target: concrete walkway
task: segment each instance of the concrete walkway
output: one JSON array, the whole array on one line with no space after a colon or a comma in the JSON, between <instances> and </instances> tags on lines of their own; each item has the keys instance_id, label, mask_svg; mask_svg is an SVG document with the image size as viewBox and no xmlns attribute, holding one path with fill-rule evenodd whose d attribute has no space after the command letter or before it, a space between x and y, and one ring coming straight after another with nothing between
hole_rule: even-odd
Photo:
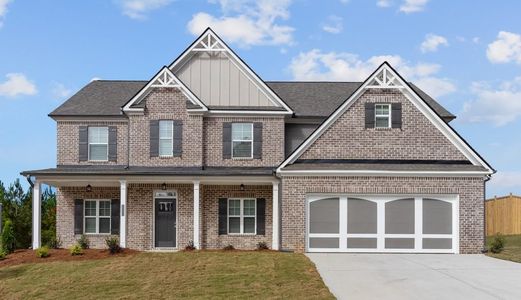
<instances>
[{"instance_id":1,"label":"concrete walkway","mask_svg":"<svg viewBox=\"0 0 521 300\"><path fill-rule=\"evenodd\" d=\"M521 264L496 259L481 255L420 254L342 254L308 253L308 257L315 263L325 283L338 299L470 299L474 300L483 299L521 299Z\"/></svg>"}]
</instances>

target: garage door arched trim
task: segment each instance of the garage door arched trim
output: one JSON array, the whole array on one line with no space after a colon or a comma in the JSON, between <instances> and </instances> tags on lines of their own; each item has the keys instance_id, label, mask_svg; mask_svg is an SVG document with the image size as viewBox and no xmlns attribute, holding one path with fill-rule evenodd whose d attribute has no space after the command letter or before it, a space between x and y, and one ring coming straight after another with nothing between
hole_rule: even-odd
<instances>
[{"instance_id":1,"label":"garage door arched trim","mask_svg":"<svg viewBox=\"0 0 521 300\"><path fill-rule=\"evenodd\" d=\"M306 204L306 252L373 252L396 253L459 253L459 195L380 195L337 194L308 194ZM316 229L310 232L310 217L315 221L323 219L329 219L327 213L322 212L319 219L313 207L326 206L319 203L324 200L331 201L334 198L337 202L338 212L329 209L339 229L331 231L330 226L326 233ZM374 223L376 220L376 233Z\"/></svg>"}]
</instances>

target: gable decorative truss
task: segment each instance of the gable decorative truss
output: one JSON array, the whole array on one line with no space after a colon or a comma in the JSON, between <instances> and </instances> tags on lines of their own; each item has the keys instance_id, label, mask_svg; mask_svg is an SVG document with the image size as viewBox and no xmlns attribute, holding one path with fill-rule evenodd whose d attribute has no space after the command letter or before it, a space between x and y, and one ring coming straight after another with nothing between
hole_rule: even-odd
<instances>
[{"instance_id":1,"label":"gable decorative truss","mask_svg":"<svg viewBox=\"0 0 521 300\"><path fill-rule=\"evenodd\" d=\"M277 174L319 174L321 171L295 171L283 170L287 165L292 164L331 126L335 123L337 119L345 113L349 108L366 90L376 88L394 88L399 89L410 102L429 119L429 121L461 152L473 165L485 167L486 171L472 172L453 172L454 174L463 175L490 175L496 172L466 141L431 108L389 64L388 62L384 62L375 70L353 94L338 108L284 161L280 165L276 170ZM399 175L399 172L379 172L368 171L363 174L372 175ZM358 174L364 170L352 171L346 171L338 170L335 174ZM437 175L451 175L450 171L442 172ZM434 172L427 172L426 170L425 175L435 175ZM419 174L423 172L416 172Z\"/></svg>"},{"instance_id":2,"label":"gable decorative truss","mask_svg":"<svg viewBox=\"0 0 521 300\"><path fill-rule=\"evenodd\" d=\"M137 104L141 101L155 88L178 88L187 98L193 104L199 108L191 108L187 110L195 112L199 111L203 112L209 109L199 100L197 96L192 93L191 91L168 67L164 66L144 87L125 104L122 108L124 112L143 112L144 109L140 107L131 107L135 104Z\"/></svg>"},{"instance_id":3,"label":"gable decorative truss","mask_svg":"<svg viewBox=\"0 0 521 300\"><path fill-rule=\"evenodd\" d=\"M276 113L281 114L293 114L293 110L270 88L265 83L241 58L236 55L233 51L211 28L207 28L183 53L170 64L169 69L174 73L181 69L185 63L187 63L194 54L198 52L207 52L212 53L219 52L229 58L230 62L236 66L244 75L252 81L274 106L283 108L285 110L277 111L257 111L235 110L212 110L208 113L231 114L239 114L243 113L250 114L252 113L257 114L268 113L272 114Z\"/></svg>"}]
</instances>

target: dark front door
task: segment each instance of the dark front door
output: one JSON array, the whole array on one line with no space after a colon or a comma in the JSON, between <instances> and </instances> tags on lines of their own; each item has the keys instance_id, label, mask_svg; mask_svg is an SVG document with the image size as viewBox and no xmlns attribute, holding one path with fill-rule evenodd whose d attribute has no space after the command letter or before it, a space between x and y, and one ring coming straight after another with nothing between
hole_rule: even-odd
<instances>
[{"instance_id":1,"label":"dark front door","mask_svg":"<svg viewBox=\"0 0 521 300\"><path fill-rule=\"evenodd\" d=\"M176 247L176 199L155 199L155 247Z\"/></svg>"}]
</instances>

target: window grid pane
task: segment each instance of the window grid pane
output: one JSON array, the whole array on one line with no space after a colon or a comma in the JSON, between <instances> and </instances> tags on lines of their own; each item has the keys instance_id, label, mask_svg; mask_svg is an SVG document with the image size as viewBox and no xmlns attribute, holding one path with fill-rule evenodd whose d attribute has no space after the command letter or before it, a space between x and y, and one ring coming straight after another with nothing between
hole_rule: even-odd
<instances>
[{"instance_id":1,"label":"window grid pane","mask_svg":"<svg viewBox=\"0 0 521 300\"><path fill-rule=\"evenodd\" d=\"M376 117L376 127L389 127L389 117Z\"/></svg>"},{"instance_id":2,"label":"window grid pane","mask_svg":"<svg viewBox=\"0 0 521 300\"><path fill-rule=\"evenodd\" d=\"M232 140L243 140L250 141L253 139L252 132L253 124L251 123L232 123Z\"/></svg>"},{"instance_id":3,"label":"window grid pane","mask_svg":"<svg viewBox=\"0 0 521 300\"><path fill-rule=\"evenodd\" d=\"M255 200L244 200L244 216L255 216Z\"/></svg>"},{"instance_id":4,"label":"window grid pane","mask_svg":"<svg viewBox=\"0 0 521 300\"><path fill-rule=\"evenodd\" d=\"M159 144L159 155L162 156L169 156L173 155L173 140L171 139L160 139Z\"/></svg>"},{"instance_id":5,"label":"window grid pane","mask_svg":"<svg viewBox=\"0 0 521 300\"><path fill-rule=\"evenodd\" d=\"M234 141L232 145L233 149L233 157L251 157L252 155L252 142L238 142Z\"/></svg>"},{"instance_id":6,"label":"window grid pane","mask_svg":"<svg viewBox=\"0 0 521 300\"><path fill-rule=\"evenodd\" d=\"M165 120L163 120L159 122L159 136L162 140L164 138L171 139L173 135L173 121Z\"/></svg>"},{"instance_id":7,"label":"window grid pane","mask_svg":"<svg viewBox=\"0 0 521 300\"><path fill-rule=\"evenodd\" d=\"M89 127L88 130L88 137L89 143L95 143L108 144L108 127Z\"/></svg>"},{"instance_id":8,"label":"window grid pane","mask_svg":"<svg viewBox=\"0 0 521 300\"><path fill-rule=\"evenodd\" d=\"M96 216L96 201L85 201L85 216Z\"/></svg>"},{"instance_id":9,"label":"window grid pane","mask_svg":"<svg viewBox=\"0 0 521 300\"><path fill-rule=\"evenodd\" d=\"M240 216L240 200L229 200L229 215L232 216Z\"/></svg>"},{"instance_id":10,"label":"window grid pane","mask_svg":"<svg viewBox=\"0 0 521 300\"><path fill-rule=\"evenodd\" d=\"M111 208L110 201L100 201L99 204L99 216L106 216L110 217L111 215Z\"/></svg>"}]
</instances>

